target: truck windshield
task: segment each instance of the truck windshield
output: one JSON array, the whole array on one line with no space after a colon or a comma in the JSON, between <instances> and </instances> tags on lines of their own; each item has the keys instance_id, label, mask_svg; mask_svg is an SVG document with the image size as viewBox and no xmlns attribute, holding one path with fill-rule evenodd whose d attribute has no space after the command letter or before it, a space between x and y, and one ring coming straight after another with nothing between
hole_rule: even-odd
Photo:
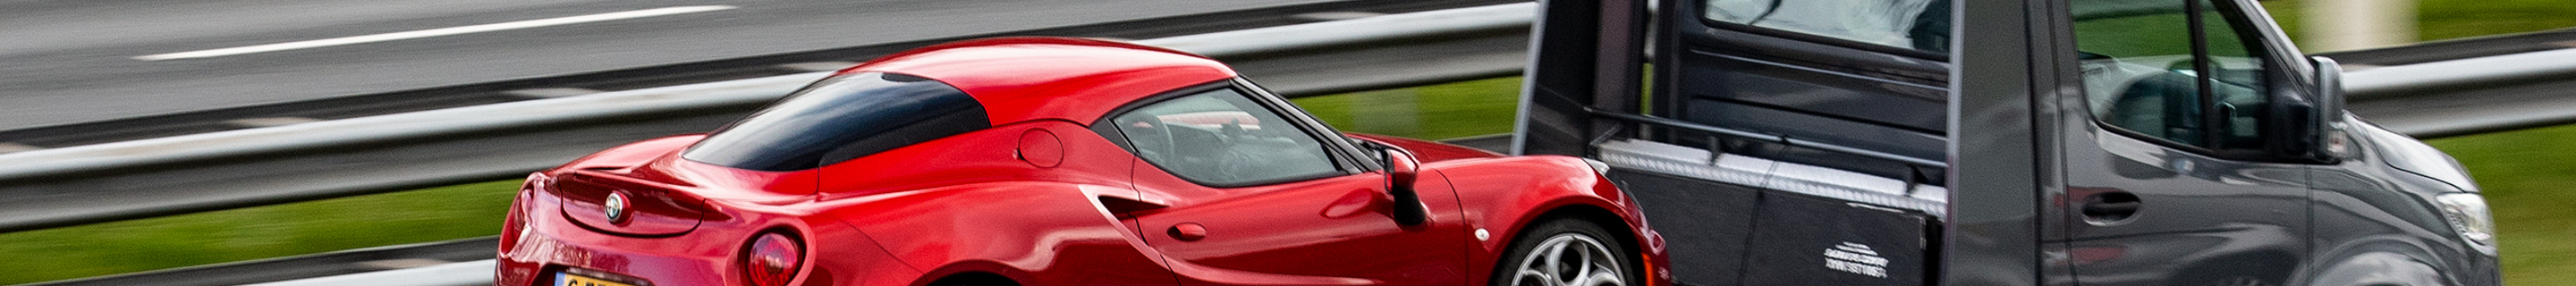
<instances>
[{"instance_id":1,"label":"truck windshield","mask_svg":"<svg viewBox=\"0 0 2576 286\"><path fill-rule=\"evenodd\" d=\"M803 170L857 158L883 151L990 127L990 123L983 107L969 95L945 83L909 75L870 72L843 75L823 80L801 90L765 110L714 133L682 154L684 159L736 168L767 171Z\"/></svg>"}]
</instances>

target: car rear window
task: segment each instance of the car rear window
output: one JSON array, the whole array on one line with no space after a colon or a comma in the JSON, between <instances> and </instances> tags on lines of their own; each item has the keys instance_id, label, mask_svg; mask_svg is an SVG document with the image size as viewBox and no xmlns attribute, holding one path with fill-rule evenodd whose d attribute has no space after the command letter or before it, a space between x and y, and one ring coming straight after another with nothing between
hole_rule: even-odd
<instances>
[{"instance_id":1,"label":"car rear window","mask_svg":"<svg viewBox=\"0 0 2576 286\"><path fill-rule=\"evenodd\" d=\"M736 168L769 171L786 171L810 169L922 142L991 127L983 106L967 94L948 84L916 76L871 72L842 75L822 80L792 94L775 105L714 133L682 154L685 159Z\"/></svg>"}]
</instances>

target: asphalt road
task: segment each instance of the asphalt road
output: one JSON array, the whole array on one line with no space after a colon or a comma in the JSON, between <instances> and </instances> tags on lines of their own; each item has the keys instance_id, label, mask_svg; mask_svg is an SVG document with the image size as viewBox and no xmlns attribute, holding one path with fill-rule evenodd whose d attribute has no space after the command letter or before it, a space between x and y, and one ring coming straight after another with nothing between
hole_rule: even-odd
<instances>
[{"instance_id":1,"label":"asphalt road","mask_svg":"<svg viewBox=\"0 0 2576 286\"><path fill-rule=\"evenodd\" d=\"M1333 0L1128 0L1106 1L1020 0L883 0L861 1L805 0L605 1L469 0L406 1L248 0L0 0L0 41L0 131L169 113L317 99L334 96L392 91L913 40L1319 2ZM251 53L222 53L244 47L276 47Z\"/></svg>"}]
</instances>

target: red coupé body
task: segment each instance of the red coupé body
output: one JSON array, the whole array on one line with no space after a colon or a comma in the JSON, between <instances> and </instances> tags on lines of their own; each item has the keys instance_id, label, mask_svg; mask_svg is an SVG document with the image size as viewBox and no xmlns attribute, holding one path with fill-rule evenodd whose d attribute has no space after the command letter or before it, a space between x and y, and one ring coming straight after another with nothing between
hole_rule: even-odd
<instances>
[{"instance_id":1,"label":"red coup\u00e9 body","mask_svg":"<svg viewBox=\"0 0 2576 286\"><path fill-rule=\"evenodd\" d=\"M1511 156L1417 140L1338 133L1211 59L1169 50L1107 41L1057 38L1005 38L943 44L892 55L839 72L742 121L712 134L655 139L613 148L531 176L511 209L499 249L498 285L1128 285L1458 285L1665 286L1661 244L1630 200L1583 159L1558 156Z\"/></svg>"}]
</instances>

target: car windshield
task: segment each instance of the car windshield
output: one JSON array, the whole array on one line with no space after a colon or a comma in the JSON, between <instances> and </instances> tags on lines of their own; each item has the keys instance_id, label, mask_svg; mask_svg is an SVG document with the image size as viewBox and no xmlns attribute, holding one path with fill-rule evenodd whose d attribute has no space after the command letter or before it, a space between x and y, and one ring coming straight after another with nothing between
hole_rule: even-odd
<instances>
[{"instance_id":1,"label":"car windshield","mask_svg":"<svg viewBox=\"0 0 2576 286\"><path fill-rule=\"evenodd\" d=\"M991 127L989 120L981 103L954 87L934 80L908 75L870 72L842 75L820 81L788 96L785 100L711 135L682 154L685 159L736 168L769 171L786 171L810 169L922 142Z\"/></svg>"}]
</instances>

